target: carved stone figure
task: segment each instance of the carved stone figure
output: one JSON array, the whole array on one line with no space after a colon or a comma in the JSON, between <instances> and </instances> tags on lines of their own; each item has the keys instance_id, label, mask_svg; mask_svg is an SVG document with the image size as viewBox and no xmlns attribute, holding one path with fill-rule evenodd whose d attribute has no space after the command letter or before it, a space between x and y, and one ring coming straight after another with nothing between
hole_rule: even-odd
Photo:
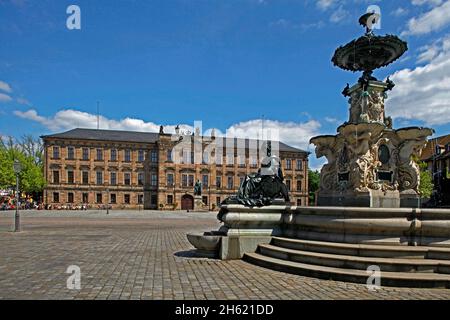
<instances>
[{"instance_id":1,"label":"carved stone figure","mask_svg":"<svg viewBox=\"0 0 450 320\"><path fill-rule=\"evenodd\" d=\"M310 141L317 146L315 152L318 159L326 156L327 162L322 168L320 178L320 190L332 190L335 186L337 182L337 173L336 162L337 156L336 151L337 138L334 136L322 136L314 138Z\"/></svg>"},{"instance_id":2,"label":"carved stone figure","mask_svg":"<svg viewBox=\"0 0 450 320\"><path fill-rule=\"evenodd\" d=\"M417 128L412 128L408 129L402 129L397 131L398 135L402 138L403 141L399 147L399 152L398 156L399 160L399 178L400 190L414 189L417 193L420 183L420 171L416 162L412 158L413 156L420 157L421 152L427 141L427 136L431 135L433 131L431 129Z\"/></svg>"}]
</instances>

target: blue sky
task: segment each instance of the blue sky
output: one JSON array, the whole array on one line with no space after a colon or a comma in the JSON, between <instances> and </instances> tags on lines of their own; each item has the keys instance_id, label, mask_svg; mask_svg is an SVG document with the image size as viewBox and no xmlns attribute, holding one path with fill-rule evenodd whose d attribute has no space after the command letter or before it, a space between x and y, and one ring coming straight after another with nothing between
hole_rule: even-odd
<instances>
[{"instance_id":1,"label":"blue sky","mask_svg":"<svg viewBox=\"0 0 450 320\"><path fill-rule=\"evenodd\" d=\"M396 33L409 43L409 50L403 58L389 67L376 71L376 76L381 79L391 74L397 84L388 102L387 113L393 115L395 127L425 125L433 127L437 135L450 134L450 1L436 0L375 1L355 0L308 0L127 0L70 0L0 0L0 135L44 134L76 127L95 127L96 102L100 100L101 127L134 130L155 130L160 125L193 124L195 120L203 120L203 129L212 128L251 135L260 128L263 114L267 127L280 129L280 138L290 144L312 151L307 142L312 135L335 133L337 125L348 119L348 103L340 93L347 82L354 83L360 76L332 66L331 59L335 49L363 33L356 20L371 5L379 5L382 13L381 30L375 30L377 34ZM81 30L66 29L67 7L73 3L81 8Z\"/></svg>"}]
</instances>

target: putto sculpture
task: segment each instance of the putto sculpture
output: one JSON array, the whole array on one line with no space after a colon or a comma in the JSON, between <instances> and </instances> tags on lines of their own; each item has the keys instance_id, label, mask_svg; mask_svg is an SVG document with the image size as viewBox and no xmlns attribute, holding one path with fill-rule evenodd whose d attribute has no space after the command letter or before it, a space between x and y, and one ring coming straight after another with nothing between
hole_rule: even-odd
<instances>
[{"instance_id":1,"label":"putto sculpture","mask_svg":"<svg viewBox=\"0 0 450 320\"><path fill-rule=\"evenodd\" d=\"M285 185L279 157L272 154L271 145L271 141L267 142L266 154L261 163L261 168L257 171L259 172L246 175L239 188L237 195L228 198L223 201L222 204L240 204L252 207L259 207L271 205L276 200L284 202L289 202L289 194L287 186Z\"/></svg>"},{"instance_id":2,"label":"putto sculpture","mask_svg":"<svg viewBox=\"0 0 450 320\"><path fill-rule=\"evenodd\" d=\"M402 56L407 50L407 43L394 35L376 36L371 27L377 15L369 13L362 16L358 21L367 29L364 35L337 49L332 59L335 66L352 72L362 71L363 73L356 84L351 87L348 83L342 93L350 105L349 120L339 127L335 136L320 136L311 139L311 143L315 145L317 158L326 157L328 162L322 167L318 206L343 206L395 207L419 207L419 194L420 174L419 169L412 157L419 156L429 136L433 134L432 128L413 127L394 130L392 119L385 114L385 102L388 97L387 92L393 89L395 85L392 80L380 81L373 76L373 71L390 64Z\"/></svg>"}]
</instances>

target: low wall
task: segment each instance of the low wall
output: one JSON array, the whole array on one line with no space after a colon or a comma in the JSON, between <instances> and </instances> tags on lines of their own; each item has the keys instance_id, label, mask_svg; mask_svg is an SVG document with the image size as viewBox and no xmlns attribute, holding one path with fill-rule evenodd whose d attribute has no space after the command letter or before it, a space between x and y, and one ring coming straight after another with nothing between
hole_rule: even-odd
<instances>
[{"instance_id":1,"label":"low wall","mask_svg":"<svg viewBox=\"0 0 450 320\"><path fill-rule=\"evenodd\" d=\"M218 215L218 219L225 224L221 229L227 237L222 237L221 254L221 259L238 259L246 252L256 251L257 244L271 241L269 237L278 236L324 241L351 243L365 243L391 245L421 245L450 247L450 209L382 208L330 207L308 207L270 206L259 208L250 208L239 205L224 205Z\"/></svg>"}]
</instances>

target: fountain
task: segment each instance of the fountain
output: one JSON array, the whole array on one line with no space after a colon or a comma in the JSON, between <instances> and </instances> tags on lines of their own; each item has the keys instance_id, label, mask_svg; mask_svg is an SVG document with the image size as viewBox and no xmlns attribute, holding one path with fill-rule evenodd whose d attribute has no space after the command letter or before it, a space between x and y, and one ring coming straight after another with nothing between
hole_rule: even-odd
<instances>
[{"instance_id":1,"label":"fountain","mask_svg":"<svg viewBox=\"0 0 450 320\"><path fill-rule=\"evenodd\" d=\"M318 206L389 207L395 208L404 207L419 207L419 190L420 178L418 165L411 159L414 155L419 156L429 136L433 134L433 129L418 127L405 128L397 130L393 129L392 119L385 114L385 102L388 97L387 93L396 86L388 77L386 81L380 81L373 76L373 70L389 65L403 55L407 50L407 44L395 35L376 36L370 28L370 13L360 17L360 23L367 27L366 34L337 49L332 59L335 66L352 72L363 71L362 77L351 88L348 83L342 94L349 98L349 120L339 127L335 136L321 136L312 138L310 142L316 146L316 154L317 158L326 157L328 162L322 167L320 188L318 199Z\"/></svg>"},{"instance_id":2,"label":"fountain","mask_svg":"<svg viewBox=\"0 0 450 320\"><path fill-rule=\"evenodd\" d=\"M343 95L350 98L350 120L337 128L337 135L318 136L310 140L315 145L317 158L326 157L329 162L322 167L318 207L306 207L292 206L287 203L288 195L283 195L282 180L276 177L276 170L269 170L271 176L265 177L258 174L248 177L251 182L247 187L243 184L239 193L222 204L218 216L223 225L216 231L188 235L188 239L204 256L224 259L243 259L251 263L280 271L321 278L362 283L367 283L373 267L380 268L381 286L434 287L450 287L450 209L419 209L419 170L413 159L413 155L419 155L428 137L433 133L433 129L418 127L393 129L392 118L386 117L384 108L388 93L395 86L391 80L379 81L373 75L373 70L388 65L400 57L407 49L407 44L395 36L375 36L369 26L365 35L336 50L333 61L337 66L347 70L364 72L356 85L345 87ZM371 16L367 14L360 18L360 23L366 25Z\"/></svg>"}]
</instances>

